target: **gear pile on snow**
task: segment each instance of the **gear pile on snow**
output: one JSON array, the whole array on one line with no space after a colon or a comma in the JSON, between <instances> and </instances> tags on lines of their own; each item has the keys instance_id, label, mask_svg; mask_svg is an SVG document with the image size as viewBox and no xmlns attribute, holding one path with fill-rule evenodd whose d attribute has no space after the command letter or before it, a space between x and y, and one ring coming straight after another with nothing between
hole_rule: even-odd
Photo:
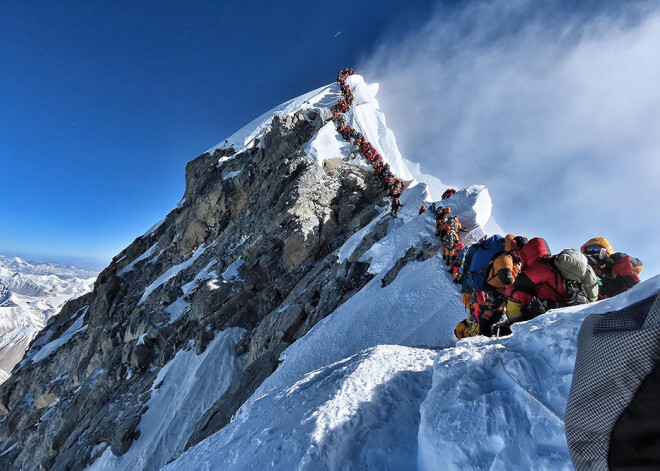
<instances>
[{"instance_id":1,"label":"gear pile on snow","mask_svg":"<svg viewBox=\"0 0 660 471\"><path fill-rule=\"evenodd\" d=\"M354 100L353 92L350 87L346 82L347 78L356 73L351 67L338 73L337 80L339 84L342 96L338 101L333 114L333 120L336 124L337 130L347 142L353 142L353 144L359 147L360 151L367 161L373 167L375 177L379 180L382 186L387 191L387 195L398 199L403 191L403 182L393 174L388 163L384 162L382 157L375 147L359 132L346 123L343 114L347 112L353 104Z\"/></svg>"}]
</instances>

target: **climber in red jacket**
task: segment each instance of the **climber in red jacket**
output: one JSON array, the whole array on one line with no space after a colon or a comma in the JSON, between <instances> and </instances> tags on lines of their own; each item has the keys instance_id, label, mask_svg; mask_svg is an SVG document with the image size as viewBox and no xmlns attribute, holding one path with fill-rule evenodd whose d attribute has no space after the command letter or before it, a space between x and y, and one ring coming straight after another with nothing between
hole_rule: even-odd
<instances>
[{"instance_id":1,"label":"climber in red jacket","mask_svg":"<svg viewBox=\"0 0 660 471\"><path fill-rule=\"evenodd\" d=\"M512 287L507 290L507 315L510 321L514 322L533 318L558 305L567 298L567 293L562 275L550 263L551 253L547 243L544 239L536 237L528 241L518 253L521 263L521 270Z\"/></svg>"},{"instance_id":2,"label":"climber in red jacket","mask_svg":"<svg viewBox=\"0 0 660 471\"><path fill-rule=\"evenodd\" d=\"M599 299L607 298L615 296L630 289L635 285L640 282L639 276L643 267L642 262L638 259L622 252L615 252L610 242L606 239L602 237L595 237L586 242L581 248L581 252L586 255L595 273L601 279L601 285L599 288Z\"/></svg>"}]
</instances>

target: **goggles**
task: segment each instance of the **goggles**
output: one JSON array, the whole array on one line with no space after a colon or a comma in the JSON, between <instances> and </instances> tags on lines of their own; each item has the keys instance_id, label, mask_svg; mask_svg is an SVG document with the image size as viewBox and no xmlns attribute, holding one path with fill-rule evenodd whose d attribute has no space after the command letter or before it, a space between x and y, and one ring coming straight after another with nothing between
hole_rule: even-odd
<instances>
[{"instance_id":1,"label":"goggles","mask_svg":"<svg viewBox=\"0 0 660 471\"><path fill-rule=\"evenodd\" d=\"M605 258L607 255L607 250L604 248L600 246L596 245L591 245L584 248L583 251L584 254L587 255L595 256L601 259Z\"/></svg>"}]
</instances>

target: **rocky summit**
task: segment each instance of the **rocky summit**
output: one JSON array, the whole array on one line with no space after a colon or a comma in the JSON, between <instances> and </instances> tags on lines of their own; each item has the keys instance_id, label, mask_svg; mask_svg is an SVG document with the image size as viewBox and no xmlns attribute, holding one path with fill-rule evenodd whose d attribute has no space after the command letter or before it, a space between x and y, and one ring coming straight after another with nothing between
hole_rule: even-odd
<instances>
[{"instance_id":1,"label":"rocky summit","mask_svg":"<svg viewBox=\"0 0 660 471\"><path fill-rule=\"evenodd\" d=\"M234 363L228 376L215 380L226 387L208 392L204 404L188 404L187 420L175 424L178 440L174 446L152 450L142 468L158 469L190 447L227 425L237 410L276 368L282 352L371 280L368 263L359 261L361 255L386 234L387 219L371 226L351 255L340 261L336 250L383 212L384 192L359 159L356 148L319 163L302 149L331 119L330 107L306 102L293 112L276 114L247 146L230 145L214 149L191 161L186 168L186 191L180 204L158 225L122 251L98 277L93 292L69 302L32 343L26 355L0 390L0 469L83 470L103 455L121 458L145 430L140 426L152 394L163 385L158 376L177 354L201 355L221 333L232 332Z\"/></svg>"}]
</instances>

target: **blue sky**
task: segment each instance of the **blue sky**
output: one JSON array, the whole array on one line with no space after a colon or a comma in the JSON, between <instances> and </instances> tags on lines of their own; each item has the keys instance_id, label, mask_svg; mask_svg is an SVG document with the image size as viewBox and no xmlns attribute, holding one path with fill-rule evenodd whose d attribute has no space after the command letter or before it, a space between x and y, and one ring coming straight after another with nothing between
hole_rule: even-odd
<instances>
[{"instance_id":1,"label":"blue sky","mask_svg":"<svg viewBox=\"0 0 660 471\"><path fill-rule=\"evenodd\" d=\"M361 2L286 2L286 8L279 2L5 2L0 17L0 152L2 167L0 252L47 258L74 256L107 261L176 205L183 193L185 164L257 116L281 102L333 81L339 69L353 65L373 48L383 31L417 24L430 2L375 1Z\"/></svg>"},{"instance_id":2,"label":"blue sky","mask_svg":"<svg viewBox=\"0 0 660 471\"><path fill-rule=\"evenodd\" d=\"M458 187L478 182L490 186L498 222L509 232L546 236L555 252L597 234L612 238L616 249L635 254L646 262L645 276L660 272L657 222L659 127L660 92L655 84L660 68L658 15L646 3L588 2L534 1L433 2L427 1L308 2L57 2L15 2L3 5L0 28L0 154L4 177L0 190L0 252L47 259L95 262L102 265L176 205L183 193L185 163L271 107L334 80L337 70L353 65L371 81L381 81L379 100L405 157L422 163L422 170Z\"/></svg>"}]
</instances>

